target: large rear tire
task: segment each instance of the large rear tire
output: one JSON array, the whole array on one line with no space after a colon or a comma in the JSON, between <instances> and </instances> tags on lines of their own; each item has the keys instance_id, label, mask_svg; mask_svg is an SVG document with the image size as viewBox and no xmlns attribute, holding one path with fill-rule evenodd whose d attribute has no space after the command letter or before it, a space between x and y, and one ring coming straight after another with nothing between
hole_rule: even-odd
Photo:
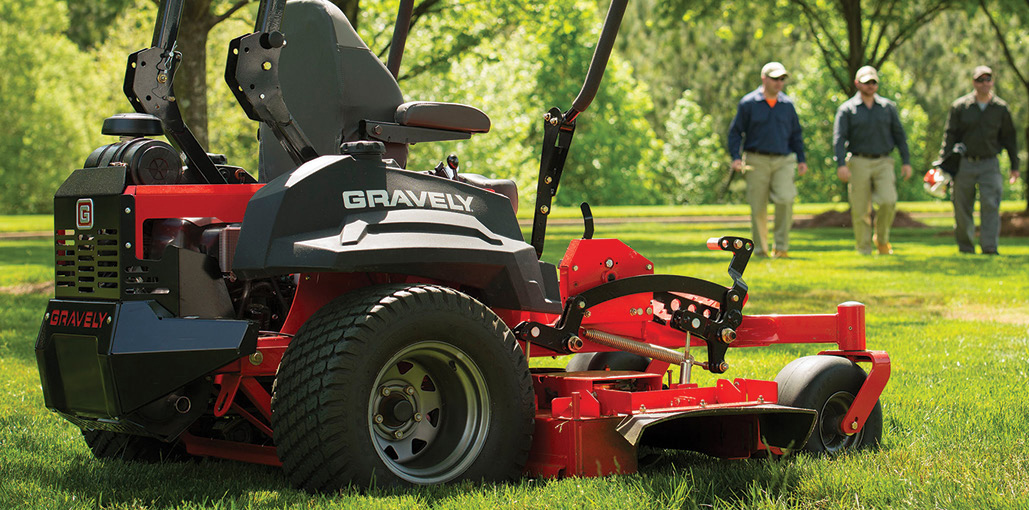
<instances>
[{"instance_id":1,"label":"large rear tire","mask_svg":"<svg viewBox=\"0 0 1029 510\"><path fill-rule=\"evenodd\" d=\"M881 442L883 424L881 404L877 401L865 424L857 434L847 435L841 431L840 425L867 376L857 364L845 358L819 355L803 357L793 361L781 370L775 379L779 386L778 404L816 410L818 414L815 427L803 449L812 453L832 456L840 454L848 450L875 447Z\"/></svg>"},{"instance_id":2,"label":"large rear tire","mask_svg":"<svg viewBox=\"0 0 1029 510\"><path fill-rule=\"evenodd\" d=\"M458 480L512 481L521 475L533 437L534 397L527 361L509 329L492 311L471 297L451 289L427 285L374 286L338 298L310 317L293 339L278 370L272 399L274 438L287 476L295 486L314 492L335 491L352 484L362 487L443 483Z\"/></svg>"}]
</instances>

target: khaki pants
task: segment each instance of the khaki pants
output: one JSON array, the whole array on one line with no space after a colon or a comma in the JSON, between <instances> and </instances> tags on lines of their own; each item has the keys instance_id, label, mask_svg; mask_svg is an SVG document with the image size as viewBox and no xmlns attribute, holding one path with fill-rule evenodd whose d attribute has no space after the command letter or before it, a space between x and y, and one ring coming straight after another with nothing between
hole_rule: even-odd
<instances>
[{"instance_id":1,"label":"khaki pants","mask_svg":"<svg viewBox=\"0 0 1029 510\"><path fill-rule=\"evenodd\" d=\"M774 225L774 250L787 251L789 234L792 222L792 209L793 201L797 194L794 183L795 157L791 155L776 156L746 152L744 156L746 165L752 167L745 172L745 179L747 183L747 198L751 208L751 231L757 255L768 255L768 229L767 206L770 199L775 204Z\"/></svg>"},{"instance_id":2,"label":"khaki pants","mask_svg":"<svg viewBox=\"0 0 1029 510\"><path fill-rule=\"evenodd\" d=\"M890 157L872 158L853 156L848 160L851 176L848 186L848 192L857 251L863 254L870 254L873 250L871 217L872 203L878 206L875 223L876 240L881 246L889 242L889 234L896 212L897 195L895 185L894 159Z\"/></svg>"}]
</instances>

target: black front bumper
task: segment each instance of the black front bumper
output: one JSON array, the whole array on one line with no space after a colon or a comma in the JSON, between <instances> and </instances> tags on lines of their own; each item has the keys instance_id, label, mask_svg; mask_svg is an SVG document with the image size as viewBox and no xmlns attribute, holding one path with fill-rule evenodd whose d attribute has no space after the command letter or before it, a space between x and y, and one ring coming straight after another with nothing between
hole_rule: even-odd
<instances>
[{"instance_id":1,"label":"black front bumper","mask_svg":"<svg viewBox=\"0 0 1029 510\"><path fill-rule=\"evenodd\" d=\"M86 301L52 299L49 304L35 347L46 406L79 424L96 421L113 424L121 422L146 423L145 419L133 419L143 408L192 384L224 365L256 351L257 325L242 320L177 318L154 301L116 302Z\"/></svg>"}]
</instances>

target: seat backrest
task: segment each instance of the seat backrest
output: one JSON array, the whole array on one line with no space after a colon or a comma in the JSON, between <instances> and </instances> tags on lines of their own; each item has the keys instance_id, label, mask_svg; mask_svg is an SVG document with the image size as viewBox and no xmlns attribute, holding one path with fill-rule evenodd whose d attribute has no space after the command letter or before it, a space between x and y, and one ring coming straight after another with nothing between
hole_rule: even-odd
<instances>
[{"instance_id":1,"label":"seat backrest","mask_svg":"<svg viewBox=\"0 0 1029 510\"><path fill-rule=\"evenodd\" d=\"M360 124L361 120L393 121L398 106L404 102L399 86L385 66L366 46L340 9L326 0L292 0L287 2L281 30L287 42L280 55L279 78L284 100L295 120L320 155L338 154L341 142L360 140ZM261 182L267 182L298 167L280 145L269 126L261 124L260 131L259 176ZM386 157L395 159L402 166L406 166L407 146L403 144L387 144Z\"/></svg>"}]
</instances>

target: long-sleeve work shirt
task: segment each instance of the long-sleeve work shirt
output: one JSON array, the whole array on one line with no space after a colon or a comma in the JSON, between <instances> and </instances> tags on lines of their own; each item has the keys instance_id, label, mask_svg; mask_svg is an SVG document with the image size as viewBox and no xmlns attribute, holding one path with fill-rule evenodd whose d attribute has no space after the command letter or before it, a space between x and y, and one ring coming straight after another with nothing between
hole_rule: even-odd
<instances>
[{"instance_id":1,"label":"long-sleeve work shirt","mask_svg":"<svg viewBox=\"0 0 1029 510\"><path fill-rule=\"evenodd\" d=\"M845 165L847 152L868 156L883 156L893 151L894 147L898 148L903 164L910 164L910 155L905 132L900 122L897 106L894 102L875 94L870 109L863 101L859 92L838 108L835 119L833 135L834 153L838 165Z\"/></svg>"},{"instance_id":2,"label":"long-sleeve work shirt","mask_svg":"<svg viewBox=\"0 0 1029 510\"><path fill-rule=\"evenodd\" d=\"M763 96L763 88L760 87L742 98L738 105L737 113L730 126L728 141L729 151L733 160L741 159L741 150L785 155L796 152L798 164L806 161L803 141L802 130L794 104L786 94L780 92L777 97L775 107L770 106Z\"/></svg>"},{"instance_id":3,"label":"long-sleeve work shirt","mask_svg":"<svg viewBox=\"0 0 1029 510\"><path fill-rule=\"evenodd\" d=\"M951 107L945 131L945 139L940 156L951 154L955 143L963 143L966 148L965 156L979 158L995 156L1003 149L1007 150L1012 170L1019 169L1017 137L1012 118L1006 102L995 96L991 97L985 109L980 109L973 92L956 100Z\"/></svg>"}]
</instances>

